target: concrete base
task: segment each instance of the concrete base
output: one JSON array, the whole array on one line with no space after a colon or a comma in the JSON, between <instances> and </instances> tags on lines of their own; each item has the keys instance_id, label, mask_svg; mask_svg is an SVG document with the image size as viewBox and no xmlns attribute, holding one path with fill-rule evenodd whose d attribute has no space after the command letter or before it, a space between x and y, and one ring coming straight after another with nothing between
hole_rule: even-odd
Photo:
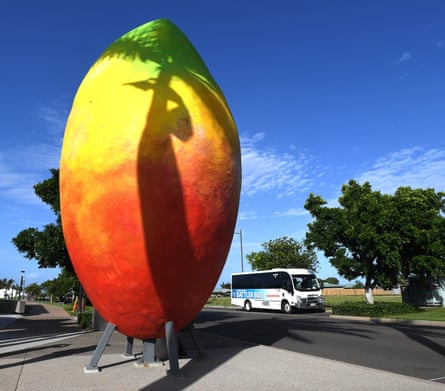
<instances>
[{"instance_id":1,"label":"concrete base","mask_svg":"<svg viewBox=\"0 0 445 391\"><path fill-rule=\"evenodd\" d=\"M19 314L24 314L25 312L26 303L25 300L21 300L17 301L15 312Z\"/></svg>"}]
</instances>

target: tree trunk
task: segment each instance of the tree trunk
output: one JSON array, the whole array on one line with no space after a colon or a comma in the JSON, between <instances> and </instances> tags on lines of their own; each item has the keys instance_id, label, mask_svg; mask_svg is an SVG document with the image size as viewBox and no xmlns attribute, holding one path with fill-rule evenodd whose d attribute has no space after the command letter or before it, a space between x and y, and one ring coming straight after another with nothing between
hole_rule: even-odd
<instances>
[{"instance_id":1,"label":"tree trunk","mask_svg":"<svg viewBox=\"0 0 445 391\"><path fill-rule=\"evenodd\" d=\"M373 291L371 287L367 287L366 289L365 287L365 298L367 303L370 304L374 304L374 300Z\"/></svg>"},{"instance_id":2,"label":"tree trunk","mask_svg":"<svg viewBox=\"0 0 445 391\"><path fill-rule=\"evenodd\" d=\"M370 304L374 304L374 300L373 291L370 281L369 282L367 278L366 280L365 287L365 298L367 303Z\"/></svg>"}]
</instances>

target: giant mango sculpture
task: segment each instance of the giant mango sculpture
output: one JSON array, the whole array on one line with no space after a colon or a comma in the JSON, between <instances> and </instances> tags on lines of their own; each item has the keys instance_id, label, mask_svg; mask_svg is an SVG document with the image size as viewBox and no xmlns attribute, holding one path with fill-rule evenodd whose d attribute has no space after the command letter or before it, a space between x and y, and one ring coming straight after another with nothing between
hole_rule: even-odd
<instances>
[{"instance_id":1,"label":"giant mango sculpture","mask_svg":"<svg viewBox=\"0 0 445 391\"><path fill-rule=\"evenodd\" d=\"M176 332L189 324L204 305L215 285L221 272L232 241L238 208L241 182L240 146L236 127L224 96L197 52L181 31L168 20L160 19L145 24L125 34L108 47L87 73L76 94L66 127L60 163L60 186L62 225L67 247L76 272L88 296L100 314L125 335L142 339L163 337L165 323L173 320Z\"/></svg>"}]
</instances>

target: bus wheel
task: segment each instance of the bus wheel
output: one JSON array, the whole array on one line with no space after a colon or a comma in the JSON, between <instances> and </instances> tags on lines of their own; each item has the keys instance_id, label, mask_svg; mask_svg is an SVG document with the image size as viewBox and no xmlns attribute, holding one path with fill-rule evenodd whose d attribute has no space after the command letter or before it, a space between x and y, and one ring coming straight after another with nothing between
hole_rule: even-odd
<instances>
[{"instance_id":1,"label":"bus wheel","mask_svg":"<svg viewBox=\"0 0 445 391\"><path fill-rule=\"evenodd\" d=\"M251 301L246 300L244 304L244 310L248 312L252 310L252 306L250 302Z\"/></svg>"},{"instance_id":2,"label":"bus wheel","mask_svg":"<svg viewBox=\"0 0 445 391\"><path fill-rule=\"evenodd\" d=\"M289 314L293 312L293 308L292 307L287 301L283 301L282 304L281 309L282 307L282 312L287 313L285 314Z\"/></svg>"}]
</instances>

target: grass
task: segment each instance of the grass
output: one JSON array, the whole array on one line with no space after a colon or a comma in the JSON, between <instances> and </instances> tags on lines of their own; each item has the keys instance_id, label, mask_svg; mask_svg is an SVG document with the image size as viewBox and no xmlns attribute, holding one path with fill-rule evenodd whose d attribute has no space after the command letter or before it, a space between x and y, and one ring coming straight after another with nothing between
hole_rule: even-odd
<instances>
[{"instance_id":1,"label":"grass","mask_svg":"<svg viewBox=\"0 0 445 391\"><path fill-rule=\"evenodd\" d=\"M325 296L326 306L327 308L346 302L365 302L364 296ZM231 301L230 297L219 297L221 298L214 297L210 297L205 305L216 306L231 306ZM402 302L401 296L376 296L375 299L376 302Z\"/></svg>"},{"instance_id":2,"label":"grass","mask_svg":"<svg viewBox=\"0 0 445 391\"><path fill-rule=\"evenodd\" d=\"M405 314L388 315L387 317L390 318L412 320L441 321L445 321L445 307L429 307L420 312ZM364 296L325 296L326 308L329 309L337 305L347 302L365 303ZM210 297L208 300L206 305L211 306L221 306L228 307L232 306L230 302L230 297L224 297L218 298ZM374 297L376 303L402 303L402 299L400 295L395 295L381 296L379 295Z\"/></svg>"},{"instance_id":3,"label":"grass","mask_svg":"<svg viewBox=\"0 0 445 391\"><path fill-rule=\"evenodd\" d=\"M364 296L358 295L345 296L325 296L326 307L330 307L348 302L352 302L357 303L361 302L365 303L365 299ZM402 299L400 295L393 295L383 296L377 295L379 296L374 296L375 302L401 303Z\"/></svg>"},{"instance_id":4,"label":"grass","mask_svg":"<svg viewBox=\"0 0 445 391\"><path fill-rule=\"evenodd\" d=\"M411 320L441 321L445 321L445 307L426 307L423 311L414 313L404 314L389 315L386 317L391 318ZM365 303L364 296L325 296L326 303L326 307L328 310L334 306L347 302ZM215 306L232 307L230 297L210 297L205 305L210 306ZM395 295L381 296L375 296L375 302L390 303L401 303L402 301L401 296ZM72 313L72 304L64 305L64 307L68 313ZM92 310L92 308L87 308L87 310Z\"/></svg>"},{"instance_id":5,"label":"grass","mask_svg":"<svg viewBox=\"0 0 445 391\"><path fill-rule=\"evenodd\" d=\"M389 315L385 317L395 319L416 320L437 321L445 321L445 307L428 307L423 309L423 311L419 312L405 314L401 314ZM355 302L359 303L361 302L365 302L364 296L325 296L326 304L327 308L347 302ZM400 295L393 295L383 296L377 295L379 296L374 296L375 302L388 303L402 303L402 299Z\"/></svg>"},{"instance_id":6,"label":"grass","mask_svg":"<svg viewBox=\"0 0 445 391\"><path fill-rule=\"evenodd\" d=\"M437 321L441 321L445 322L445 307L427 307L421 312L405 314L401 314L396 316L388 316L391 318L403 319L408 320L416 320Z\"/></svg>"},{"instance_id":7,"label":"grass","mask_svg":"<svg viewBox=\"0 0 445 391\"><path fill-rule=\"evenodd\" d=\"M226 307L228 306L232 306L230 297L209 297L209 298L207 301L206 305L211 306L222 306Z\"/></svg>"}]
</instances>

